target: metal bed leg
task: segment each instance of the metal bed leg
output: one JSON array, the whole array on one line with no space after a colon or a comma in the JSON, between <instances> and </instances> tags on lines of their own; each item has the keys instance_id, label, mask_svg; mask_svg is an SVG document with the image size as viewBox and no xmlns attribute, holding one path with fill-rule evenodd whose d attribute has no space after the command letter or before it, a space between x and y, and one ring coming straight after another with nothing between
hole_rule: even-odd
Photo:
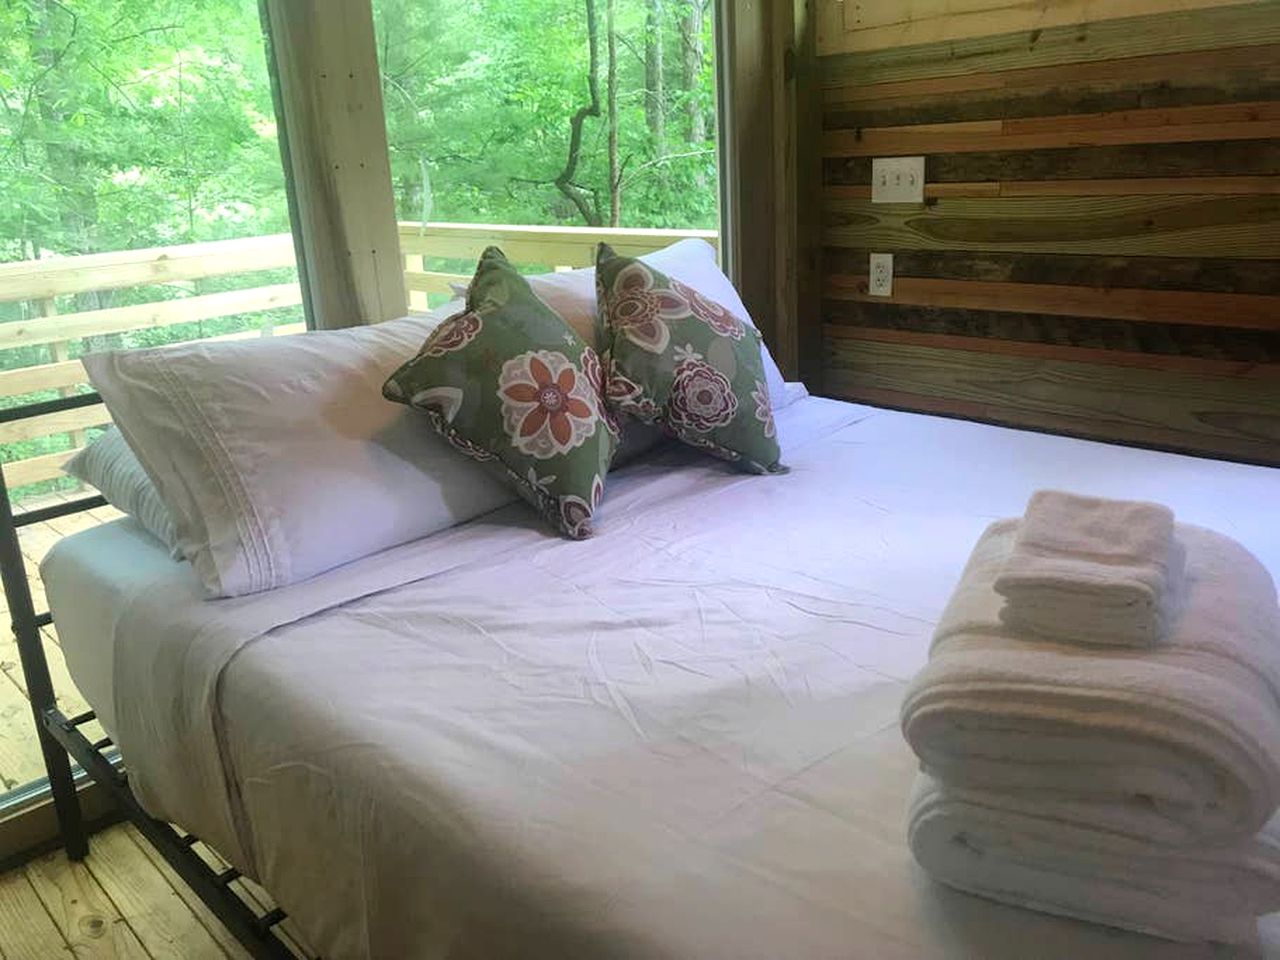
<instances>
[{"instance_id":1,"label":"metal bed leg","mask_svg":"<svg viewBox=\"0 0 1280 960\"><path fill-rule=\"evenodd\" d=\"M38 716L37 721L40 725L40 741L54 803L55 810L67 857L74 862L84 860L89 854L88 838L72 774L68 752L50 735Z\"/></svg>"},{"instance_id":2,"label":"metal bed leg","mask_svg":"<svg viewBox=\"0 0 1280 960\"><path fill-rule=\"evenodd\" d=\"M4 478L0 471L0 576L7 599L20 659L58 819L67 854L73 860L82 860L88 855L88 843L67 752L52 736L46 727L45 716L56 708L55 696L27 578L26 568Z\"/></svg>"}]
</instances>

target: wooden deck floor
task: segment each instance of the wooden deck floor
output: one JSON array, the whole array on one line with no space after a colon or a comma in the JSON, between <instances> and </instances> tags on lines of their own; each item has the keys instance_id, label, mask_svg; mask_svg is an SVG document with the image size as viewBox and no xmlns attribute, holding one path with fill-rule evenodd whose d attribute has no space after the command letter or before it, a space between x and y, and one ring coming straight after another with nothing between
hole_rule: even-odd
<instances>
[{"instance_id":1,"label":"wooden deck floor","mask_svg":"<svg viewBox=\"0 0 1280 960\"><path fill-rule=\"evenodd\" d=\"M0 877L0 960L53 960L59 958L182 960L248 960L248 954L131 825L118 825L93 837L90 857L82 864L71 864L62 853L52 854ZM0 754L0 794L45 775L15 642L8 627L7 604L0 593ZM109 506L21 529L20 538L37 612L48 608L37 566L51 546L62 537L121 516ZM45 651L62 710L72 715L89 708L68 674L54 628L45 628ZM235 883L264 911L274 905L262 888L242 880ZM21 503L23 510L47 505L76 495L57 494ZM214 852L197 844L201 855L225 868ZM95 724L84 727L91 740L102 735ZM298 957L311 957L291 938Z\"/></svg>"},{"instance_id":2,"label":"wooden deck floor","mask_svg":"<svg viewBox=\"0 0 1280 960\"><path fill-rule=\"evenodd\" d=\"M7 602L0 593L0 793L42 777L44 770L32 719L16 643L8 626ZM64 536L118 517L120 513L112 508L106 507L22 528L19 532L23 553L28 562L28 578L37 612L47 610L47 602L37 566L51 546ZM68 674L54 628L44 629L46 654L61 708L70 715L89 709ZM21 509L31 509L74 497L67 494L55 494L21 503ZM86 727L86 733L95 739L103 734L94 725Z\"/></svg>"},{"instance_id":3,"label":"wooden deck floor","mask_svg":"<svg viewBox=\"0 0 1280 960\"><path fill-rule=\"evenodd\" d=\"M0 877L0 960L52 960L71 957L104 960L250 960L247 953L131 825L119 825L96 835L91 842L91 855L82 863L70 863L60 851ZM270 898L257 886L240 879L236 882L259 907L270 907ZM301 947L286 920L283 935L297 957L309 960L315 956ZM217 863L216 855L203 848L200 853Z\"/></svg>"}]
</instances>

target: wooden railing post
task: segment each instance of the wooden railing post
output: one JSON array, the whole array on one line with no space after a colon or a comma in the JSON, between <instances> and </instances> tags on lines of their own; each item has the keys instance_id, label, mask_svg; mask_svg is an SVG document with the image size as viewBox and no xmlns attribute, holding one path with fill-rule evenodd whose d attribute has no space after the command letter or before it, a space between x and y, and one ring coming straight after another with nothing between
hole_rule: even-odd
<instances>
[{"instance_id":1,"label":"wooden railing post","mask_svg":"<svg viewBox=\"0 0 1280 960\"><path fill-rule=\"evenodd\" d=\"M408 299L408 306L410 310L416 310L425 311L429 310L429 303L428 294L424 291L411 288L406 284L406 291ZM404 259L406 272L424 272L424 256L415 254L405 254Z\"/></svg>"},{"instance_id":2,"label":"wooden railing post","mask_svg":"<svg viewBox=\"0 0 1280 960\"><path fill-rule=\"evenodd\" d=\"M70 341L53 341L49 346L54 362L65 362L70 359ZM37 309L41 317L52 317L57 315L56 299L50 297L35 301ZM87 444L87 432L83 430L74 430L69 433L72 449L79 449ZM64 397L72 395L76 392L75 387L70 385L57 388L60 397ZM74 485L76 489L82 489L84 485L77 480Z\"/></svg>"}]
</instances>

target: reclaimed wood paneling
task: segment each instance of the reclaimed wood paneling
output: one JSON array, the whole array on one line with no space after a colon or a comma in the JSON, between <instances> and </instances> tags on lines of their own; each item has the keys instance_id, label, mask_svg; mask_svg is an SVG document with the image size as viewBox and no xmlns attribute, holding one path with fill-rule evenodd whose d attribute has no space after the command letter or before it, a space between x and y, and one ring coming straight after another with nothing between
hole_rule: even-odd
<instances>
[{"instance_id":1,"label":"reclaimed wood paneling","mask_svg":"<svg viewBox=\"0 0 1280 960\"><path fill-rule=\"evenodd\" d=\"M820 3L818 14L822 173L822 390L849 399L1280 464L1280 2L1130 2L1019 4L1002 0L866 0L858 4ZM924 204L872 204L871 158L925 154ZM872 251L895 253L894 296L880 299L866 293L867 258Z\"/></svg>"},{"instance_id":2,"label":"reclaimed wood paneling","mask_svg":"<svg viewBox=\"0 0 1280 960\"><path fill-rule=\"evenodd\" d=\"M1106 255L1193 256L1275 259L1280 256L1280 195L1235 197L1176 197L1148 196L1012 198L943 198L922 207L827 198L825 236L827 244L838 246L852 242L881 249L993 250L1032 253L1090 253Z\"/></svg>"},{"instance_id":3,"label":"reclaimed wood paneling","mask_svg":"<svg viewBox=\"0 0 1280 960\"><path fill-rule=\"evenodd\" d=\"M990 35L953 41L907 45L876 51L822 56L827 63L825 85L878 84L928 78L951 77L1135 57L1218 49L1280 42L1280 19L1275 16L1274 0L1237 4L1216 9L1186 10L1166 14L1048 27L1005 27ZM896 0L862 0L864 6L897 5ZM841 0L823 0L823 4L839 4Z\"/></svg>"},{"instance_id":4,"label":"reclaimed wood paneling","mask_svg":"<svg viewBox=\"0 0 1280 960\"><path fill-rule=\"evenodd\" d=\"M848 2L839 4L837 14L829 18L822 37L821 53L867 51L977 37L1019 29L1034 30L1080 23L1087 20L1099 21L1232 5L1240 0L1045 0L1030 4L1022 0L911 0L893 3Z\"/></svg>"},{"instance_id":5,"label":"reclaimed wood paneling","mask_svg":"<svg viewBox=\"0 0 1280 960\"><path fill-rule=\"evenodd\" d=\"M928 158L927 177L933 183L949 183L1134 179L1229 176L1280 176L1280 139L1240 141L1207 141L1177 144L1143 144L1102 147L1068 147L1030 151L990 151L955 154L934 154ZM871 157L838 157L824 159L824 178L828 184L870 185L871 179Z\"/></svg>"},{"instance_id":6,"label":"reclaimed wood paneling","mask_svg":"<svg viewBox=\"0 0 1280 960\"><path fill-rule=\"evenodd\" d=\"M1097 436L1159 447L1205 450L1250 461L1274 462L1280 439L1280 410L1276 407L1274 381L1193 375L1170 370L1142 370L1126 366L1012 356L984 350L969 351L829 338L826 380L833 392L864 402L1019 424L1079 436ZM1010 409L1020 412L1011 422Z\"/></svg>"}]
</instances>

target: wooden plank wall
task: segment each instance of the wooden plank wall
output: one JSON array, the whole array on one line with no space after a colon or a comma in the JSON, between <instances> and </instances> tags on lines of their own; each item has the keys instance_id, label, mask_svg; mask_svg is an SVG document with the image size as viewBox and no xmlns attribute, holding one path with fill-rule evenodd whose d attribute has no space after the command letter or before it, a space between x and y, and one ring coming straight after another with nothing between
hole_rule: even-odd
<instances>
[{"instance_id":1,"label":"wooden plank wall","mask_svg":"<svg viewBox=\"0 0 1280 960\"><path fill-rule=\"evenodd\" d=\"M822 392L867 402L1270 463L1280 463L1280 0L1241 2L1202 0L819 0L817 48L821 104ZM925 154L927 193L922 206L870 203L871 157ZM894 297L873 299L866 292L867 258L871 251L895 253Z\"/></svg>"}]
</instances>

